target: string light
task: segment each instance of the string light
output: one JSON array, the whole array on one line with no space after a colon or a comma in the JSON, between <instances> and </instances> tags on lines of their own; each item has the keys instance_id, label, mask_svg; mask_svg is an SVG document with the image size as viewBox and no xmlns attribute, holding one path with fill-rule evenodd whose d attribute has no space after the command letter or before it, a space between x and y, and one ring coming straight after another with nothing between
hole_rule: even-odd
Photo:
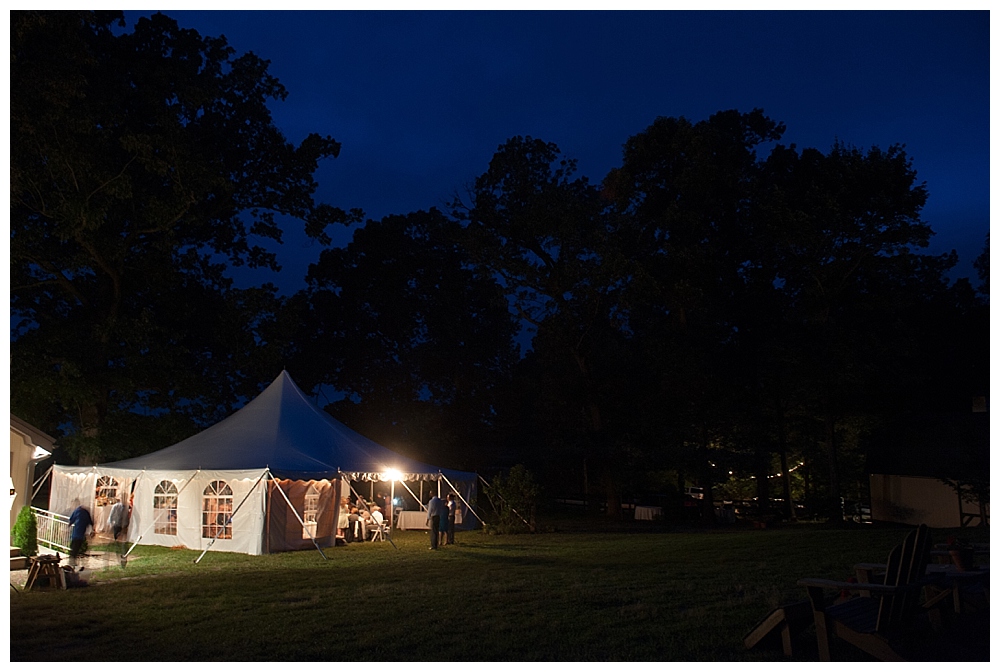
<instances>
[{"instance_id":1,"label":"string light","mask_svg":"<svg viewBox=\"0 0 1000 672\"><path fill-rule=\"evenodd\" d=\"M804 462L800 462L800 463L789 469L788 472L789 474L795 471L800 467L804 466ZM771 475L767 478L777 478L782 477L782 473L778 472L777 474ZM756 480L756 476L752 475L749 477ZM730 471L730 475L732 475L733 471Z\"/></svg>"}]
</instances>

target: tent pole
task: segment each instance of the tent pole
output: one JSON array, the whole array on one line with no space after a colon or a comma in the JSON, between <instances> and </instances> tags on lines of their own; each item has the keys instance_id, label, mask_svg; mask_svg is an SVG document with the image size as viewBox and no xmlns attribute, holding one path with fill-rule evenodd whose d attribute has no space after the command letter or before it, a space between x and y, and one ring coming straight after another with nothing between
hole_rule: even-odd
<instances>
[{"instance_id":1,"label":"tent pole","mask_svg":"<svg viewBox=\"0 0 1000 672\"><path fill-rule=\"evenodd\" d=\"M280 486L279 483L276 488L288 504L293 513L304 529L309 535L316 548L325 561L328 559L323 552L311 531L308 528L289 499ZM270 476L270 482L274 480L274 478L269 471L265 472Z\"/></svg>"},{"instance_id":2,"label":"tent pole","mask_svg":"<svg viewBox=\"0 0 1000 672\"><path fill-rule=\"evenodd\" d=\"M159 514L156 514L153 521L138 537L129 549L122 557L127 557L138 544L141 540L155 525L159 520ZM191 483L200 471L201 470L196 470L180 490L177 494L178 500L181 492ZM145 476L146 473L145 468L140 476ZM154 498L155 496L155 489L154 491Z\"/></svg>"},{"instance_id":3,"label":"tent pole","mask_svg":"<svg viewBox=\"0 0 1000 672\"><path fill-rule=\"evenodd\" d=\"M270 537L269 533L270 513L270 503L272 495L273 485L272 481L268 481L265 504L265 543L266 553L270 555Z\"/></svg>"},{"instance_id":4,"label":"tent pole","mask_svg":"<svg viewBox=\"0 0 1000 672\"><path fill-rule=\"evenodd\" d=\"M416 498L421 510L426 510L426 506L423 503L420 498L417 498L417 495L406 485L405 481L401 480L399 481L407 491L415 498ZM421 497L422 495L422 487L423 483L421 480Z\"/></svg>"},{"instance_id":5,"label":"tent pole","mask_svg":"<svg viewBox=\"0 0 1000 672\"><path fill-rule=\"evenodd\" d=\"M265 469L254 485L236 508L227 518L224 525L222 527L216 534L198 558L193 563L197 565L226 528L227 524L231 523L235 515L259 484L264 477L269 473L269 469Z\"/></svg>"},{"instance_id":6,"label":"tent pole","mask_svg":"<svg viewBox=\"0 0 1000 672\"><path fill-rule=\"evenodd\" d=\"M462 496L461 492L450 482L445 475L441 472L442 477L449 485L462 502L466 504L466 506L471 513L485 526L485 523L479 515L475 512L473 508Z\"/></svg>"},{"instance_id":7,"label":"tent pole","mask_svg":"<svg viewBox=\"0 0 1000 672\"><path fill-rule=\"evenodd\" d=\"M45 480L52 474L54 467L53 463L48 469L42 477L41 477L33 483L34 488L31 497L31 502L35 498ZM51 492L51 485L50 487L50 494ZM51 493L50 495L50 501L51 499Z\"/></svg>"}]
</instances>

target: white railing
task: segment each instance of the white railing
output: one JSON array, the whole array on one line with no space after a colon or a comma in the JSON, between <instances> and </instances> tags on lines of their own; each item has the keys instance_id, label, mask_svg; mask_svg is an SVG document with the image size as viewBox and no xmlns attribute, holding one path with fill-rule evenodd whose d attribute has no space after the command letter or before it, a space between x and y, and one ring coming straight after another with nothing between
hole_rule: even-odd
<instances>
[{"instance_id":1,"label":"white railing","mask_svg":"<svg viewBox=\"0 0 1000 672\"><path fill-rule=\"evenodd\" d=\"M35 507L31 507L37 522L37 539L39 544L54 549L69 552L70 544L71 530L68 517L63 515Z\"/></svg>"}]
</instances>

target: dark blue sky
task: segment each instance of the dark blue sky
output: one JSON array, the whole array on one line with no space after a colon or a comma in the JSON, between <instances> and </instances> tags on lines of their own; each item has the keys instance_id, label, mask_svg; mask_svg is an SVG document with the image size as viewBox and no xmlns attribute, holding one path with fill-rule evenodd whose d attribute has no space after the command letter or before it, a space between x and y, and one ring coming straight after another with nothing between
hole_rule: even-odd
<instances>
[{"instance_id":1,"label":"dark blue sky","mask_svg":"<svg viewBox=\"0 0 1000 672\"><path fill-rule=\"evenodd\" d=\"M324 162L318 172L318 199L341 207L361 207L370 219L442 205L484 171L497 146L513 135L529 135L558 144L566 155L579 159L580 172L597 183L620 162L622 143L661 116L682 116L697 122L720 110L759 108L788 126L783 142L827 150L836 139L863 148L903 143L930 195L922 216L936 232L931 251L958 250L961 262L953 276L976 276L970 264L982 249L989 229L989 12L673 12L515 12L165 11L182 25L212 36L224 35L239 54L250 50L271 61L270 71L289 89L288 99L271 105L276 123L294 143L312 131L332 136L342 143L341 157ZM285 293L301 288L307 267L321 252L293 223L278 254L284 269L279 278L263 273L239 277L241 283L273 280ZM348 231L332 232L341 245L349 240ZM131 26L139 13L125 14Z\"/></svg>"}]
</instances>

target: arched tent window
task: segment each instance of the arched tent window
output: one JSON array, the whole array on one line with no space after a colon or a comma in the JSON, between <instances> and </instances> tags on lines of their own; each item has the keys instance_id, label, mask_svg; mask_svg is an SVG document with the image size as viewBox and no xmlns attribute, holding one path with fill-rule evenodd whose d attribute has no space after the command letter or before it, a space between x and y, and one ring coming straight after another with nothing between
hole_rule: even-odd
<instances>
[{"instance_id":1,"label":"arched tent window","mask_svg":"<svg viewBox=\"0 0 1000 672\"><path fill-rule=\"evenodd\" d=\"M95 493L95 505L99 507L110 505L118 501L118 493L119 485L116 479L109 476L100 476L97 481Z\"/></svg>"},{"instance_id":2,"label":"arched tent window","mask_svg":"<svg viewBox=\"0 0 1000 672\"><path fill-rule=\"evenodd\" d=\"M303 518L305 525L302 531L302 539L314 538L317 531L317 524L320 494L315 484L311 484L305 495L304 503Z\"/></svg>"},{"instance_id":3,"label":"arched tent window","mask_svg":"<svg viewBox=\"0 0 1000 672\"><path fill-rule=\"evenodd\" d=\"M178 492L175 484L169 481L163 480L155 487L153 504L155 521L154 532L158 534L177 535L177 502Z\"/></svg>"},{"instance_id":4,"label":"arched tent window","mask_svg":"<svg viewBox=\"0 0 1000 672\"><path fill-rule=\"evenodd\" d=\"M202 536L208 539L232 539L232 528L229 519L233 509L233 496L232 489L225 481L217 480L210 483L204 490L203 499Z\"/></svg>"}]
</instances>

